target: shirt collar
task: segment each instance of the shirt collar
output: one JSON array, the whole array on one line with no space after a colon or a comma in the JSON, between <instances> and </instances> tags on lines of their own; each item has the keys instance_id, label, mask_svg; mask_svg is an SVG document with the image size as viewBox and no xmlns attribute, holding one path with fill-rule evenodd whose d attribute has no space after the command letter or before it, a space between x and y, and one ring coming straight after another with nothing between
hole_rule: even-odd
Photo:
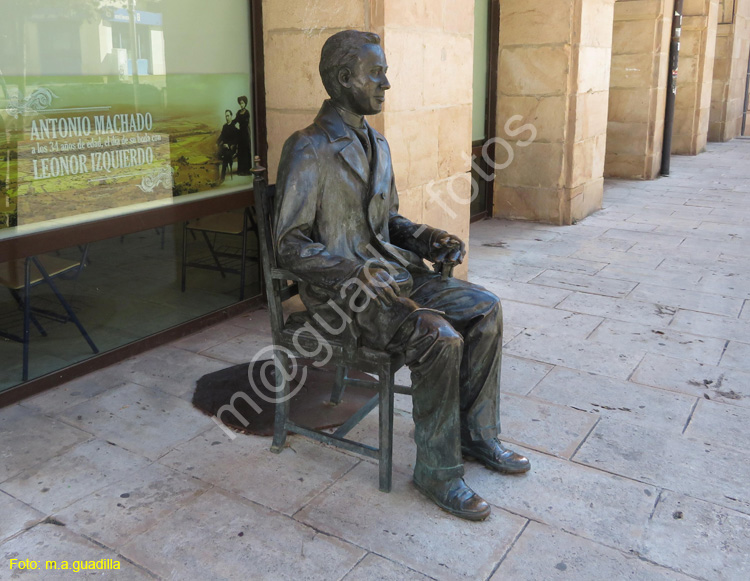
<instances>
[{"instance_id":1,"label":"shirt collar","mask_svg":"<svg viewBox=\"0 0 750 581\"><path fill-rule=\"evenodd\" d=\"M335 103L334 106L341 117L345 124L355 129L365 129L366 125L365 126L364 116L354 113L342 107Z\"/></svg>"}]
</instances>

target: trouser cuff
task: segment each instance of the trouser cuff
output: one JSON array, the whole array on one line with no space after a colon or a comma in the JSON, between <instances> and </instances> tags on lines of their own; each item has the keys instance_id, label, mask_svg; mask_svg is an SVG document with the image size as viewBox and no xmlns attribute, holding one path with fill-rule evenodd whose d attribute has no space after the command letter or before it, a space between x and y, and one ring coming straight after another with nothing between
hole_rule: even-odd
<instances>
[{"instance_id":1,"label":"trouser cuff","mask_svg":"<svg viewBox=\"0 0 750 581\"><path fill-rule=\"evenodd\" d=\"M467 429L468 434L472 441L487 440L493 439L498 437L500 433L500 426L498 425L488 427ZM466 436L466 432L462 430L462 436Z\"/></svg>"},{"instance_id":2,"label":"trouser cuff","mask_svg":"<svg viewBox=\"0 0 750 581\"><path fill-rule=\"evenodd\" d=\"M419 481L432 480L444 481L462 477L464 474L464 468L463 464L450 467L431 467L417 462L414 472L414 478Z\"/></svg>"}]
</instances>

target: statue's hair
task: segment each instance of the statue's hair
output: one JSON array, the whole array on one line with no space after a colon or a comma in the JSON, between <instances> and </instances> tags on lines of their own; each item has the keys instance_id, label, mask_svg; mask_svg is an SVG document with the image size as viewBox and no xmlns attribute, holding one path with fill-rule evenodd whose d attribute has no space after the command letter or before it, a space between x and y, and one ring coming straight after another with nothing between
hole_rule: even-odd
<instances>
[{"instance_id":1,"label":"statue's hair","mask_svg":"<svg viewBox=\"0 0 750 581\"><path fill-rule=\"evenodd\" d=\"M339 71L343 68L347 68L351 71L356 63L359 53L363 46L370 44L375 45L381 45L381 37L375 33L352 30L345 30L337 33L328 38L322 49L319 70L323 84L327 92L332 98L336 98L341 92L341 86L338 80Z\"/></svg>"}]
</instances>

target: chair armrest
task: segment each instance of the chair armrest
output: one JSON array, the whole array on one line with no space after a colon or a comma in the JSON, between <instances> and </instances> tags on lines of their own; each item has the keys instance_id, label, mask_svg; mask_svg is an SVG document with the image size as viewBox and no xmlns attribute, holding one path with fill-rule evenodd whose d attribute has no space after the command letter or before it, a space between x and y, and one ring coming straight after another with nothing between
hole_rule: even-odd
<instances>
[{"instance_id":1,"label":"chair armrest","mask_svg":"<svg viewBox=\"0 0 750 581\"><path fill-rule=\"evenodd\" d=\"M301 278L287 270L276 268L271 268L271 278L277 280L291 280L297 282L302 282Z\"/></svg>"}]
</instances>

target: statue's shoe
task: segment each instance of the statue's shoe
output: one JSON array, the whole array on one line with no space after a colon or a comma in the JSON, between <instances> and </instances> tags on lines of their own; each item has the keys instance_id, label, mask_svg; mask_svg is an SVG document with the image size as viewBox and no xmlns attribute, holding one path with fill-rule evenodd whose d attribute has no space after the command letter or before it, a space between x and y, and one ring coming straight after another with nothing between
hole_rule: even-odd
<instances>
[{"instance_id":1,"label":"statue's shoe","mask_svg":"<svg viewBox=\"0 0 750 581\"><path fill-rule=\"evenodd\" d=\"M530 461L525 457L511 450L506 448L497 440L493 439L467 442L463 442L461 447L463 456L475 459L490 469L506 474L517 474L524 473L530 470Z\"/></svg>"},{"instance_id":2,"label":"statue's shoe","mask_svg":"<svg viewBox=\"0 0 750 581\"><path fill-rule=\"evenodd\" d=\"M428 480L421 482L416 479L414 481L415 487L428 498L434 502L442 509L451 514L464 519L475 521L485 520L491 513L491 506L477 494L460 477L448 480Z\"/></svg>"}]
</instances>

